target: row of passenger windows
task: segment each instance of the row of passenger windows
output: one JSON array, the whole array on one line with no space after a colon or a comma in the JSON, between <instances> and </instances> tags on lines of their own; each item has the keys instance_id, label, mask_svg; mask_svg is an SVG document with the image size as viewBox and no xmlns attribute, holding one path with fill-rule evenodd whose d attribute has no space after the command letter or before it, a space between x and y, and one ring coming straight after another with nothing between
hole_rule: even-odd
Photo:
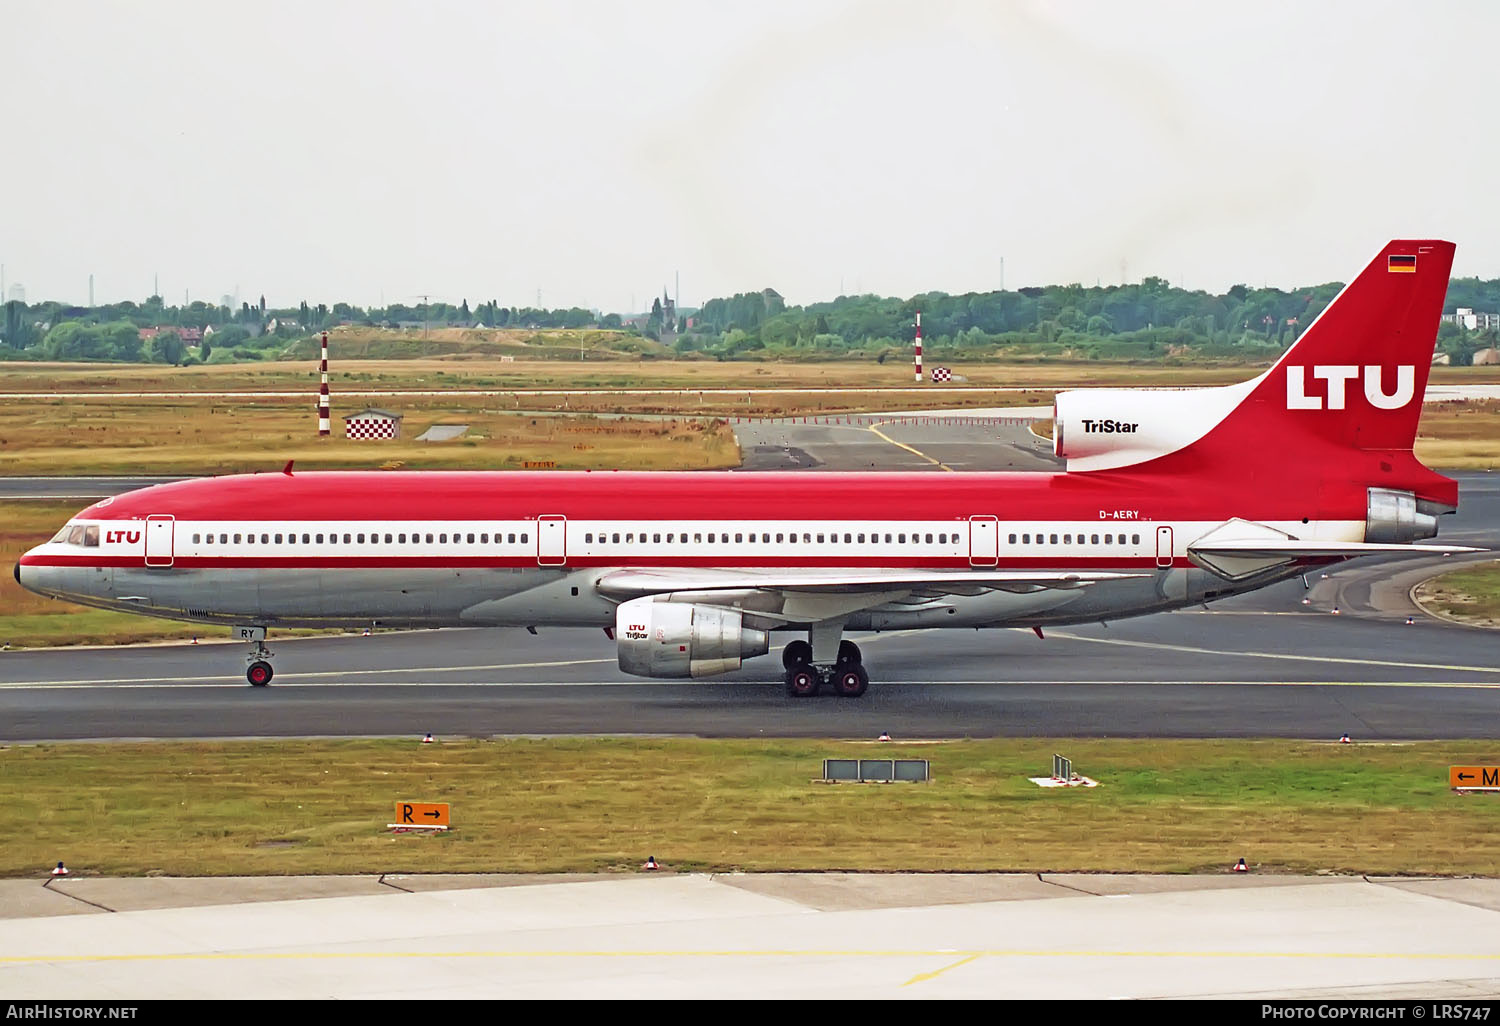
<instances>
[{"instance_id":1,"label":"row of passenger windows","mask_svg":"<svg viewBox=\"0 0 1500 1026\"><path fill-rule=\"evenodd\" d=\"M688 532L649 532L649 540L651 544L666 543L689 544ZM768 532L736 532L731 539L736 543L772 543L773 535ZM714 543L730 543L731 535L727 532L710 532L706 534L695 532L691 537L692 544ZM799 540L804 544L839 543L839 533L802 533ZM623 533L623 544L635 544L637 537L642 545L648 542L648 532ZM795 544L799 542L798 533L774 533L774 543ZM601 532L597 537L599 543L622 544L622 533L614 532L607 535ZM885 543L908 544L908 533L884 533ZM910 543L934 543L934 534L910 532ZM845 544L866 543L866 533L844 533L842 537ZM936 535L936 544L947 544L950 539L949 533L940 533ZM877 533L869 533L868 538L870 544L880 543L881 536ZM596 534L589 532L584 534L584 544L593 544ZM959 542L958 534L951 534L951 541Z\"/></svg>"},{"instance_id":2,"label":"row of passenger windows","mask_svg":"<svg viewBox=\"0 0 1500 1026\"><path fill-rule=\"evenodd\" d=\"M1074 544L1074 535L1069 533L1062 534L1060 543L1059 535L1055 533L1048 535L1039 532L1035 536L1036 544ZM1102 544L1127 544L1126 535L1105 533ZM1099 533L1086 536L1081 532L1077 536L1077 544L1101 544ZM1020 537L1020 544L1032 544L1033 534L1023 533ZM1140 534L1132 534L1128 544L1140 544ZM1008 539L1010 544L1017 544L1017 534L1011 533Z\"/></svg>"},{"instance_id":3,"label":"row of passenger windows","mask_svg":"<svg viewBox=\"0 0 1500 1026\"><path fill-rule=\"evenodd\" d=\"M217 537L217 544L255 544L258 536L260 544L297 544L300 536L295 533L264 533L260 534L226 533L200 535L196 532L192 537L193 544L214 544ZM443 544L450 544L449 533L398 533L383 534L383 544L424 544ZM372 533L342 533L342 544L382 544L382 534ZM334 533L301 533L300 544L340 544L340 534ZM487 533L470 533L453 532L450 543L457 544L489 544L491 535ZM528 543L529 532L506 534L504 544ZM502 535L497 532L494 536L495 544L502 544Z\"/></svg>"}]
</instances>

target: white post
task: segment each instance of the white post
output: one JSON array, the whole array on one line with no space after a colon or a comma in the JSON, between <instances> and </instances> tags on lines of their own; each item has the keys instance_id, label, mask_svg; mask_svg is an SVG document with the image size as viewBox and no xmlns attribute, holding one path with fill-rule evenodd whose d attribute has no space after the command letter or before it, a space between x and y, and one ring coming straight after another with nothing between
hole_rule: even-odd
<instances>
[{"instance_id":1,"label":"white post","mask_svg":"<svg viewBox=\"0 0 1500 1026\"><path fill-rule=\"evenodd\" d=\"M328 376L328 338L326 330L321 337L321 349L320 372L321 378L318 411L318 435L325 438L331 434L331 421Z\"/></svg>"},{"instance_id":2,"label":"white post","mask_svg":"<svg viewBox=\"0 0 1500 1026\"><path fill-rule=\"evenodd\" d=\"M922 348L921 317L920 310L916 314L915 344L914 355L914 365L915 381L920 384L923 380L922 369Z\"/></svg>"}]
</instances>

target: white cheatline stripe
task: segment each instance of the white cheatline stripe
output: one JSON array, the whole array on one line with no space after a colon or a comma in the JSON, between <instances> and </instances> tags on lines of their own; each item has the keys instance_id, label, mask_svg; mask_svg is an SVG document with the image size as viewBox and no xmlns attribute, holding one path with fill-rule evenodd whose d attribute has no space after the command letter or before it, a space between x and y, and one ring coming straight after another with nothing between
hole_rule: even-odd
<instances>
[{"instance_id":1,"label":"white cheatline stripe","mask_svg":"<svg viewBox=\"0 0 1500 1026\"><path fill-rule=\"evenodd\" d=\"M1189 646L1115 639L1085 637L1057 630L1052 636L1073 641L1195 654L1239 658L1390 667L1406 669L1439 670L1453 672L1468 672L1500 675L1500 666L1481 666L1399 661L1317 655L1308 655L1220 650Z\"/></svg>"}]
</instances>

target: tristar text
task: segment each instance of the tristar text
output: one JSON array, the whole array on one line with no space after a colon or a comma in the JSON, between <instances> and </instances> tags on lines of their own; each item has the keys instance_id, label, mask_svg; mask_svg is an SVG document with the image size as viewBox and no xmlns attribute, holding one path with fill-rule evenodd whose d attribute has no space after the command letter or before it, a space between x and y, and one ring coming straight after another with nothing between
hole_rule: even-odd
<instances>
[{"instance_id":1,"label":"tristar text","mask_svg":"<svg viewBox=\"0 0 1500 1026\"><path fill-rule=\"evenodd\" d=\"M1084 433L1132 433L1137 431L1138 423L1121 422L1110 419L1102 420L1082 419Z\"/></svg>"},{"instance_id":2,"label":"tristar text","mask_svg":"<svg viewBox=\"0 0 1500 1026\"><path fill-rule=\"evenodd\" d=\"M1346 382L1361 377L1361 367L1349 365L1319 365L1311 367L1311 377L1325 381L1326 405L1322 395L1307 395L1306 367L1289 365L1286 369L1287 395L1287 410L1342 410L1346 408ZM1397 365L1394 393L1385 394L1382 367L1378 365L1363 366L1363 393L1368 402L1377 409L1386 410L1398 409L1410 403L1414 397L1415 366L1411 365Z\"/></svg>"}]
</instances>

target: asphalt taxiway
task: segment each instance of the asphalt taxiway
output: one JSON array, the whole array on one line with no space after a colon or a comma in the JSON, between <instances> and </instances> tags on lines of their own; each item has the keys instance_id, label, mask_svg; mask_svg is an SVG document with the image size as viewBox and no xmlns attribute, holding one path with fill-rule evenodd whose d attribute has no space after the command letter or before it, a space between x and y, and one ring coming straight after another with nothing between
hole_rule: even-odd
<instances>
[{"instance_id":1,"label":"asphalt taxiway","mask_svg":"<svg viewBox=\"0 0 1500 1026\"><path fill-rule=\"evenodd\" d=\"M1063 462L1052 455L1052 440L1030 430L1038 420L1050 416L1050 407L1030 410L937 411L907 414L834 416L743 420L732 424L742 454L742 470L913 471L1061 471Z\"/></svg>"}]
</instances>

